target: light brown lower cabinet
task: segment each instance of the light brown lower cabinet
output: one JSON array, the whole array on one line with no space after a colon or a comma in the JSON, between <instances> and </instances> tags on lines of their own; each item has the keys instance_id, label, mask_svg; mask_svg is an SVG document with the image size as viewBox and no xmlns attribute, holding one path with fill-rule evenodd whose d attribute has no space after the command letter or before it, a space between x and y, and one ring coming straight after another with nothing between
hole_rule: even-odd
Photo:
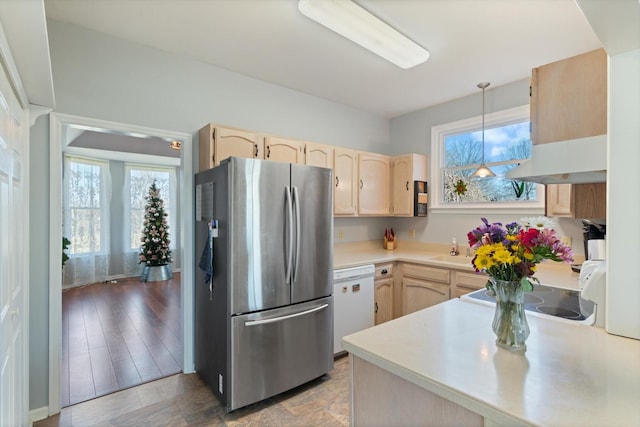
<instances>
[{"instance_id":1,"label":"light brown lower cabinet","mask_svg":"<svg viewBox=\"0 0 640 427\"><path fill-rule=\"evenodd\" d=\"M446 301L450 298L450 270L446 268L440 268L425 266L414 264L402 264L402 277L401 281L403 300L403 315L411 313L440 303Z\"/></svg>"},{"instance_id":2,"label":"light brown lower cabinet","mask_svg":"<svg viewBox=\"0 0 640 427\"><path fill-rule=\"evenodd\" d=\"M393 262L375 265L375 275L374 279L375 295L375 323L376 325L393 319L393 299L394 289Z\"/></svg>"},{"instance_id":3,"label":"light brown lower cabinet","mask_svg":"<svg viewBox=\"0 0 640 427\"><path fill-rule=\"evenodd\" d=\"M480 289L484 289L488 279L487 275L476 273L470 273L458 271L455 271L454 276L454 291L452 289L453 297L459 297L466 294Z\"/></svg>"},{"instance_id":4,"label":"light brown lower cabinet","mask_svg":"<svg viewBox=\"0 0 640 427\"><path fill-rule=\"evenodd\" d=\"M374 283L375 289L375 324L377 325L393 319L393 277L381 279L376 279Z\"/></svg>"}]
</instances>

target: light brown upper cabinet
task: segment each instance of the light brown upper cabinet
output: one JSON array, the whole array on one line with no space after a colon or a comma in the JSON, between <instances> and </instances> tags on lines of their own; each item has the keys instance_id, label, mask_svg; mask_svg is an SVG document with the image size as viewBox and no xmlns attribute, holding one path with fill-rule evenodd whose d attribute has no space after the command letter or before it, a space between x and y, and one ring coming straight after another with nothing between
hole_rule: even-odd
<instances>
[{"instance_id":1,"label":"light brown upper cabinet","mask_svg":"<svg viewBox=\"0 0 640 427\"><path fill-rule=\"evenodd\" d=\"M531 139L534 144L541 144L605 134L607 133L607 54L602 48L590 52L532 69L531 86Z\"/></svg>"},{"instance_id":2,"label":"light brown upper cabinet","mask_svg":"<svg viewBox=\"0 0 640 427\"><path fill-rule=\"evenodd\" d=\"M362 216L386 216L390 215L390 192L391 170L391 157L379 154L360 152L358 155L358 214Z\"/></svg>"},{"instance_id":3,"label":"light brown upper cabinet","mask_svg":"<svg viewBox=\"0 0 640 427\"><path fill-rule=\"evenodd\" d=\"M393 158L392 163L393 176L392 183L392 195L393 199L392 208L392 212L394 216L414 216L414 181L427 181L427 155L409 154Z\"/></svg>"},{"instance_id":4,"label":"light brown upper cabinet","mask_svg":"<svg viewBox=\"0 0 640 427\"><path fill-rule=\"evenodd\" d=\"M305 164L304 149L304 142L298 140L269 136L264 137L265 144L264 159L297 164Z\"/></svg>"},{"instance_id":5,"label":"light brown upper cabinet","mask_svg":"<svg viewBox=\"0 0 640 427\"><path fill-rule=\"evenodd\" d=\"M551 184L546 186L546 210L545 214L549 216L579 218L591 218L606 219L606 183L594 183L592 184Z\"/></svg>"},{"instance_id":6,"label":"light brown upper cabinet","mask_svg":"<svg viewBox=\"0 0 640 427\"><path fill-rule=\"evenodd\" d=\"M532 69L531 86L531 139L534 145L607 134L607 54L602 48L590 52ZM579 218L606 218L606 183L596 184L550 184L546 186L546 215Z\"/></svg>"},{"instance_id":7,"label":"light brown upper cabinet","mask_svg":"<svg viewBox=\"0 0 640 427\"><path fill-rule=\"evenodd\" d=\"M307 142L304 150L305 158L305 164L333 169L334 165L334 147L328 145L310 142Z\"/></svg>"},{"instance_id":8,"label":"light brown upper cabinet","mask_svg":"<svg viewBox=\"0 0 640 427\"><path fill-rule=\"evenodd\" d=\"M225 127L221 127L214 124L208 124L199 130L199 171L203 171L218 166L223 159L233 156L247 158L263 158L263 138L252 132Z\"/></svg>"},{"instance_id":9,"label":"light brown upper cabinet","mask_svg":"<svg viewBox=\"0 0 640 427\"><path fill-rule=\"evenodd\" d=\"M357 181L358 175L357 164L358 152L354 150L335 147L334 154L334 214L337 216L352 216L357 214Z\"/></svg>"}]
</instances>

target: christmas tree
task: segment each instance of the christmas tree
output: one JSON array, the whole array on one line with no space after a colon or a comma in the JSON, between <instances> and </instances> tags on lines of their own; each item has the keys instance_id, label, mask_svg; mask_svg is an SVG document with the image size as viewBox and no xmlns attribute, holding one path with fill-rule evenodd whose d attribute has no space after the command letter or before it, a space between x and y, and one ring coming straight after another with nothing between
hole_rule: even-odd
<instances>
[{"instance_id":1,"label":"christmas tree","mask_svg":"<svg viewBox=\"0 0 640 427\"><path fill-rule=\"evenodd\" d=\"M159 191L154 180L145 199L147 200L145 210L143 234L141 241L142 243L139 254L139 263L144 263L148 266L156 266L165 265L172 261L171 254L169 247L170 242L168 229L167 218L168 214L164 211L164 202L159 196Z\"/></svg>"}]
</instances>

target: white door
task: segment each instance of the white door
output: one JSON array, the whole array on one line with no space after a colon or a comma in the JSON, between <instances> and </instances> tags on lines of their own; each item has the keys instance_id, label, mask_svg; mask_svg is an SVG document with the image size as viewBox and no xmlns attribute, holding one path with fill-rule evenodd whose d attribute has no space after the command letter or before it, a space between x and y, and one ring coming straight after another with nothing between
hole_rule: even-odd
<instances>
[{"instance_id":1,"label":"white door","mask_svg":"<svg viewBox=\"0 0 640 427\"><path fill-rule=\"evenodd\" d=\"M28 288L27 284L28 276L24 267L28 254L28 213L25 194L27 170L28 142L28 125L25 111L21 108L2 66L0 66L0 426L10 426L27 425L28 411L27 381L28 356L25 326L26 325Z\"/></svg>"}]
</instances>

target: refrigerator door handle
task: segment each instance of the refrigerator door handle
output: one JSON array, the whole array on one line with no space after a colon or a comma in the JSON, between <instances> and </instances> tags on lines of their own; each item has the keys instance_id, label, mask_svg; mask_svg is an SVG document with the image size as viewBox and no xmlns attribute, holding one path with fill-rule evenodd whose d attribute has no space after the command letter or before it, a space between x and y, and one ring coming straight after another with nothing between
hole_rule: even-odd
<instances>
[{"instance_id":1,"label":"refrigerator door handle","mask_svg":"<svg viewBox=\"0 0 640 427\"><path fill-rule=\"evenodd\" d=\"M262 325L272 323L278 322L297 317L302 316L316 312L324 309L328 307L328 304L324 304L301 312L295 313L288 315L271 318L258 320L249 321L245 321L244 324L246 327Z\"/></svg>"},{"instance_id":2,"label":"refrigerator door handle","mask_svg":"<svg viewBox=\"0 0 640 427\"><path fill-rule=\"evenodd\" d=\"M291 279L292 268L293 248L293 214L292 199L291 192L289 187L285 187L285 197L287 205L287 212L288 234L288 249L285 278L285 281L288 283Z\"/></svg>"},{"instance_id":3,"label":"refrigerator door handle","mask_svg":"<svg viewBox=\"0 0 640 427\"><path fill-rule=\"evenodd\" d=\"M293 192L294 207L296 220L296 224L295 228L296 232L296 241L295 258L293 270L293 282L295 282L297 278L298 266L299 262L300 250L300 237L301 233L300 226L300 203L297 186L292 186Z\"/></svg>"}]
</instances>

